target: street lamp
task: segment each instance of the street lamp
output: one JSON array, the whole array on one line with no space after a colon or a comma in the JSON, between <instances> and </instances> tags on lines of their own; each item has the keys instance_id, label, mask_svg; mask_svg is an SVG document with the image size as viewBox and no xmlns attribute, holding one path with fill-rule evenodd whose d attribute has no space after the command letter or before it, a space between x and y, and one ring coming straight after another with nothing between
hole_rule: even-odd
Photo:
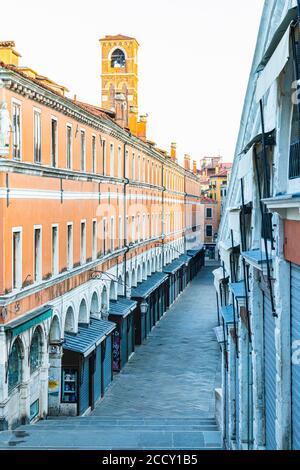
<instances>
[{"instance_id":1,"label":"street lamp","mask_svg":"<svg viewBox=\"0 0 300 470\"><path fill-rule=\"evenodd\" d=\"M145 300L140 304L140 308L142 316L145 316L148 310L148 304Z\"/></svg>"}]
</instances>

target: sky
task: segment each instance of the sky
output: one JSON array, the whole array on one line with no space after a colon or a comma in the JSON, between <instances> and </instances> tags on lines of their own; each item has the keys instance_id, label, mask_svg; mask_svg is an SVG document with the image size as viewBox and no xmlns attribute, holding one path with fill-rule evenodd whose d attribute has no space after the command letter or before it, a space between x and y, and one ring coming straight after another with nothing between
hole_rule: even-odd
<instances>
[{"instance_id":1,"label":"sky","mask_svg":"<svg viewBox=\"0 0 300 470\"><path fill-rule=\"evenodd\" d=\"M247 83L253 56L264 0L91 0L53 0L46 2L39 0L16 0L1 3L1 19L8 17L8 21L1 21L0 40L15 40L17 50L22 56L20 64L28 66L69 88L71 97L77 94L77 99L101 106L101 61L99 39L107 35L121 34L136 37L140 45L139 54L139 112L149 114L147 137L161 148L169 149L171 142L177 142L179 162L183 162L183 154L188 153L197 162L204 156L222 155L225 161L232 161Z\"/></svg>"}]
</instances>

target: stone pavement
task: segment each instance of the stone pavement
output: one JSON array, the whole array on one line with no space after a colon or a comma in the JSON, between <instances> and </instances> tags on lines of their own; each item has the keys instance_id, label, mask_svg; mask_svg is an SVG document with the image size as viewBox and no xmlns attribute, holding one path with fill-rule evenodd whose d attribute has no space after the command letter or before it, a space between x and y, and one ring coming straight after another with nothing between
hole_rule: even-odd
<instances>
[{"instance_id":1,"label":"stone pavement","mask_svg":"<svg viewBox=\"0 0 300 470\"><path fill-rule=\"evenodd\" d=\"M214 389L220 386L220 353L213 330L217 323L215 295L211 265L203 269L181 295L155 328L142 346L137 348L136 352L122 372L115 377L112 385L103 399L89 417L49 419L33 425L23 426L12 432L7 431L0 433L0 449L154 449L221 449L221 438L214 417Z\"/></svg>"}]
</instances>

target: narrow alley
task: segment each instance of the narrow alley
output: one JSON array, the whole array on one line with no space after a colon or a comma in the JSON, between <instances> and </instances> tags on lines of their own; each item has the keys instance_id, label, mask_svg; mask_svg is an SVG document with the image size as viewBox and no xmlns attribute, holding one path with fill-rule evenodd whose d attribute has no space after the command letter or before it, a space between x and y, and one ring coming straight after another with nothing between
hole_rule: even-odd
<instances>
[{"instance_id":1,"label":"narrow alley","mask_svg":"<svg viewBox=\"0 0 300 470\"><path fill-rule=\"evenodd\" d=\"M214 389L220 386L220 352L213 330L217 322L215 299L212 271L215 267L209 266L204 268L187 288L154 329L147 340L136 352L122 372L116 376L107 394L90 415L85 417L50 419L31 425L22 426L14 431L8 431L0 433L0 448L41 449L203 449L217 449L221 447L221 438L215 420Z\"/></svg>"}]
</instances>

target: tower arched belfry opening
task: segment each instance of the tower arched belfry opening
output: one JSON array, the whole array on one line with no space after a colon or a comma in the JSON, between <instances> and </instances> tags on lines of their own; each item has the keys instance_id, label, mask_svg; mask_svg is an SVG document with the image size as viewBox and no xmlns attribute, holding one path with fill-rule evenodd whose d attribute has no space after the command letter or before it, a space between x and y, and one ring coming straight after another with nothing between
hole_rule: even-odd
<instances>
[{"instance_id":1,"label":"tower arched belfry opening","mask_svg":"<svg viewBox=\"0 0 300 470\"><path fill-rule=\"evenodd\" d=\"M118 48L114 50L111 56L111 67L114 68L125 68L126 64L126 58L125 53L120 49Z\"/></svg>"}]
</instances>

